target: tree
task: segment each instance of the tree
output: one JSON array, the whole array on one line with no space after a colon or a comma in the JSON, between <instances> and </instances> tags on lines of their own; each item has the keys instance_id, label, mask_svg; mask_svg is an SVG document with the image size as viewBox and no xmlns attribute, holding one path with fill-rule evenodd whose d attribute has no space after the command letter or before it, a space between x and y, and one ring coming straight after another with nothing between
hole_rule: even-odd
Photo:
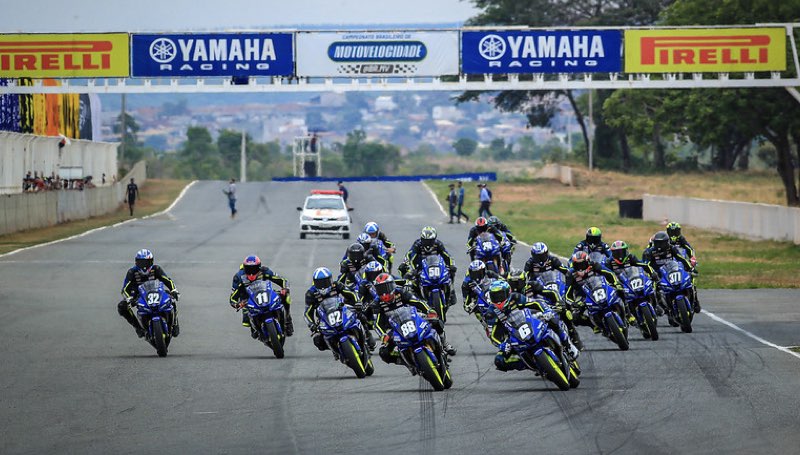
<instances>
[{"instance_id":1,"label":"tree","mask_svg":"<svg viewBox=\"0 0 800 455\"><path fill-rule=\"evenodd\" d=\"M399 149L393 145L388 145L366 140L366 133L362 130L355 130L347 134L347 139L342 148L342 154L344 162L353 175L370 176L376 176L385 175L392 170L396 168L399 163L400 156Z\"/></svg>"},{"instance_id":2,"label":"tree","mask_svg":"<svg viewBox=\"0 0 800 455\"><path fill-rule=\"evenodd\" d=\"M469 156L473 154L477 148L477 142L472 139L463 137L455 141L452 145L456 152L460 156Z\"/></svg>"}]
</instances>

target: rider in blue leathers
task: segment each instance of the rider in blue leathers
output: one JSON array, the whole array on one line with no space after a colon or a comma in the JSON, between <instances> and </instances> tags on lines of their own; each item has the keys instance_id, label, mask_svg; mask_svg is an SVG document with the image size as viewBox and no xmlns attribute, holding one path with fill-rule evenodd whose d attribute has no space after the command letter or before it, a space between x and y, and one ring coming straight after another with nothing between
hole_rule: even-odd
<instances>
[{"instance_id":1,"label":"rider in blue leathers","mask_svg":"<svg viewBox=\"0 0 800 455\"><path fill-rule=\"evenodd\" d=\"M135 256L135 265L127 271L121 291L123 298L118 304L118 313L133 327L140 338L144 337L145 333L132 311L131 306L135 304L136 299L138 296L138 289L141 284L151 280L158 280L162 282L173 297L174 317L174 324L172 330L172 336L178 337L180 331L177 316L177 307L176 303L180 295L176 289L173 281L167 275L162 268L154 263L154 257L151 251L147 249L140 249Z\"/></svg>"},{"instance_id":2,"label":"rider in blue leathers","mask_svg":"<svg viewBox=\"0 0 800 455\"><path fill-rule=\"evenodd\" d=\"M281 287L279 291L285 311L286 335L293 336L293 323L290 311L291 305L291 299L288 280L282 276L275 274L268 266L263 266L259 257L255 255L249 255L244 260L238 271L233 277L231 294L229 300L231 307L238 309L241 302L247 300L247 292L246 288L255 281L260 280L269 281ZM257 336L254 328L250 327L250 323L247 314L243 311L242 326L251 328L251 335Z\"/></svg>"}]
</instances>

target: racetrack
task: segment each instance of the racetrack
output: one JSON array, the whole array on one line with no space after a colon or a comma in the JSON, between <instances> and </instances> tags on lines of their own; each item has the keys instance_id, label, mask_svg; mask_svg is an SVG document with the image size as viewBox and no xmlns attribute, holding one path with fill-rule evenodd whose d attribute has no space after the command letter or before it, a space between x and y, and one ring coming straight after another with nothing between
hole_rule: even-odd
<instances>
[{"instance_id":1,"label":"racetrack","mask_svg":"<svg viewBox=\"0 0 800 455\"><path fill-rule=\"evenodd\" d=\"M168 453L448 453L613 453L796 453L800 444L800 360L702 315L696 317L692 335L660 324L661 340L651 343L632 331L631 351L619 352L611 342L580 329L587 346L581 358L581 387L562 393L529 372L498 372L493 367L494 351L476 321L461 310L460 300L448 316L447 337L460 350L451 363L454 385L448 392L436 393L401 366L386 365L375 355L375 376L359 380L327 352L316 351L302 322L303 294L315 266L335 267L349 242L336 239L299 240L296 208L313 185L302 183L250 183L239 185L239 219L229 220L221 182L198 182L169 214L116 227L64 242L0 258L0 391L0 453L138 453L159 450ZM439 209L420 183L356 183L349 185L356 229L370 219L378 222L404 253L423 225L432 223L458 261L460 282L466 267L466 226L444 224ZM150 247L183 294L180 304L181 336L173 341L168 358L162 359L115 312L122 279L137 249ZM232 276L244 256L253 252L292 283L296 335L287 341L287 358L278 361L240 325L240 316L226 305ZM799 291L702 291L703 307L780 346L800 344ZM520 248L515 261L520 265L526 251Z\"/></svg>"}]
</instances>

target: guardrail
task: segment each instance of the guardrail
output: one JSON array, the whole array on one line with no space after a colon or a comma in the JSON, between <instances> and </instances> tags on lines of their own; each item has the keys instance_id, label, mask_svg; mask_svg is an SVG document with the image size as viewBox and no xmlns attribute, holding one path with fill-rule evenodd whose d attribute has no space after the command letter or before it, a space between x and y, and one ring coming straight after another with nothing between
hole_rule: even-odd
<instances>
[{"instance_id":1,"label":"guardrail","mask_svg":"<svg viewBox=\"0 0 800 455\"><path fill-rule=\"evenodd\" d=\"M273 181L280 182L296 182L300 181L319 182L387 182L405 182L429 180L451 180L474 181L496 181L497 177L495 172L488 172L484 173L438 174L403 176L367 176L345 177L287 177L273 178Z\"/></svg>"},{"instance_id":2,"label":"guardrail","mask_svg":"<svg viewBox=\"0 0 800 455\"><path fill-rule=\"evenodd\" d=\"M643 199L643 220L656 221L668 220L707 229L715 230L751 238L793 242L800 245L800 208L754 203L681 197L663 196L644 194Z\"/></svg>"}]
</instances>

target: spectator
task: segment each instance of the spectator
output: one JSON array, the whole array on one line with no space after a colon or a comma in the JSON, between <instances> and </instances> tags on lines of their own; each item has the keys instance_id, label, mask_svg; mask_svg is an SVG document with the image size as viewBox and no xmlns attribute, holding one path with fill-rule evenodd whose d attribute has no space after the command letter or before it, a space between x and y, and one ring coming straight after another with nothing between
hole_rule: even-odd
<instances>
[{"instance_id":1,"label":"spectator","mask_svg":"<svg viewBox=\"0 0 800 455\"><path fill-rule=\"evenodd\" d=\"M337 185L338 185L339 190L342 194L342 197L345 203L345 205L347 205L348 197L349 193L346 187L343 185L343 181L338 181Z\"/></svg>"},{"instance_id":2,"label":"spectator","mask_svg":"<svg viewBox=\"0 0 800 455\"><path fill-rule=\"evenodd\" d=\"M490 210L491 200L491 194L488 189L485 183L481 183L477 185L480 189L479 198L480 203L479 212L479 216L486 217L493 216Z\"/></svg>"},{"instance_id":3,"label":"spectator","mask_svg":"<svg viewBox=\"0 0 800 455\"><path fill-rule=\"evenodd\" d=\"M127 195L126 200L129 206L130 216L133 216L135 202L139 194L138 187L135 183L134 178L130 178L130 182L127 186Z\"/></svg>"},{"instance_id":4,"label":"spectator","mask_svg":"<svg viewBox=\"0 0 800 455\"><path fill-rule=\"evenodd\" d=\"M317 149L318 137L316 133L313 133L313 134L310 140L310 145L311 153L317 153Z\"/></svg>"},{"instance_id":5,"label":"spectator","mask_svg":"<svg viewBox=\"0 0 800 455\"><path fill-rule=\"evenodd\" d=\"M223 189L223 193L228 197L229 205L231 212L231 219L234 219L237 212L236 207L236 190L235 179L231 177L228 187L225 189Z\"/></svg>"},{"instance_id":6,"label":"spectator","mask_svg":"<svg viewBox=\"0 0 800 455\"><path fill-rule=\"evenodd\" d=\"M102 185L105 185L106 183L106 175L104 172L102 175Z\"/></svg>"},{"instance_id":7,"label":"spectator","mask_svg":"<svg viewBox=\"0 0 800 455\"><path fill-rule=\"evenodd\" d=\"M463 187L462 183L459 179L457 182L457 191L458 195L457 204L457 219L460 224L462 215L465 219L465 222L469 222L469 218L467 214L464 213L462 209L464 200L465 191Z\"/></svg>"},{"instance_id":8,"label":"spectator","mask_svg":"<svg viewBox=\"0 0 800 455\"><path fill-rule=\"evenodd\" d=\"M448 224L453 224L453 219L456 214L456 206L458 201L458 197L455 189L455 185L451 183L448 185L450 190L447 199L450 217Z\"/></svg>"}]
</instances>

